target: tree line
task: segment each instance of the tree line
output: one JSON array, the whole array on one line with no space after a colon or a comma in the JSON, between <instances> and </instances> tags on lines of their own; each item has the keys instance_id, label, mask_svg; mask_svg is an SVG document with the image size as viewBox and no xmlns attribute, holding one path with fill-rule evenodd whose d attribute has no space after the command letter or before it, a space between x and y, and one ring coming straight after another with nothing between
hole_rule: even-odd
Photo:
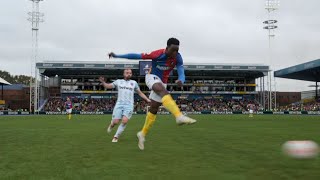
<instances>
[{"instance_id":1,"label":"tree line","mask_svg":"<svg viewBox=\"0 0 320 180\"><path fill-rule=\"evenodd\" d=\"M30 76L22 75L11 75L9 72L0 70L0 77L12 84L21 84L28 85L29 87L30 83Z\"/></svg>"}]
</instances>

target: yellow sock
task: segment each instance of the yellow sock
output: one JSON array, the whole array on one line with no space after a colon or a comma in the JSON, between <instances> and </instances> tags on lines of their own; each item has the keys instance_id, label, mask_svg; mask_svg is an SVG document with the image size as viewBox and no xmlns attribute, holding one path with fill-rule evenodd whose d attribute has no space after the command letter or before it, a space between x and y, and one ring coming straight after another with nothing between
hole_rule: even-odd
<instances>
[{"instance_id":1,"label":"yellow sock","mask_svg":"<svg viewBox=\"0 0 320 180\"><path fill-rule=\"evenodd\" d=\"M143 135L146 135L154 123L156 118L156 115L151 113L152 112L148 112L146 118L145 123L142 129L142 130Z\"/></svg>"},{"instance_id":2,"label":"yellow sock","mask_svg":"<svg viewBox=\"0 0 320 180\"><path fill-rule=\"evenodd\" d=\"M71 114L68 115L69 120L71 120Z\"/></svg>"},{"instance_id":3,"label":"yellow sock","mask_svg":"<svg viewBox=\"0 0 320 180\"><path fill-rule=\"evenodd\" d=\"M179 108L175 102L172 98L171 95L168 94L168 95L163 96L162 100L163 106L177 118L178 117L182 115L182 114Z\"/></svg>"}]
</instances>

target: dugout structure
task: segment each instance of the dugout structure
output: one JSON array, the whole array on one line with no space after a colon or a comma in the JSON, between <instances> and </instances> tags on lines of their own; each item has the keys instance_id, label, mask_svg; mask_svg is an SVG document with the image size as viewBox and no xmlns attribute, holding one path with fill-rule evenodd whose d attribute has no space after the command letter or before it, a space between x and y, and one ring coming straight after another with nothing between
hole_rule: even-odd
<instances>
[{"instance_id":1,"label":"dugout structure","mask_svg":"<svg viewBox=\"0 0 320 180\"><path fill-rule=\"evenodd\" d=\"M123 61L109 60L111 61L89 62L44 61L35 64L40 73L39 94L38 98L39 102L39 107L35 110L41 110L41 109L49 97L61 97L63 98L68 96L80 98L110 98L116 96L117 91L104 89L100 84L98 80L99 76L104 76L107 82L111 82L119 78L122 78L123 70L130 67L133 71L133 79L139 83L141 90L147 93L150 90L145 86L144 76L146 69L150 67L150 61ZM266 77L270 71L268 65L246 64L226 64L204 63L191 63L185 62L184 65L186 77L186 82L182 88L176 86L174 82L177 78L177 72L175 69L170 77L167 88L175 98L203 98L207 99L211 98L226 99L254 99L261 104L266 105L265 95L267 94L265 85Z\"/></svg>"}]
</instances>

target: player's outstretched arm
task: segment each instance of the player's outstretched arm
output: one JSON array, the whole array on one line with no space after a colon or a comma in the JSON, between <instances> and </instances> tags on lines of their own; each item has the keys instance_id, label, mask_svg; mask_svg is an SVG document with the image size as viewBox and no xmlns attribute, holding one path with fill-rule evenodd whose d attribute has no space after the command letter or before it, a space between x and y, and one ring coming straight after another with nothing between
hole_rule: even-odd
<instances>
[{"instance_id":1,"label":"player's outstretched arm","mask_svg":"<svg viewBox=\"0 0 320 180\"><path fill-rule=\"evenodd\" d=\"M136 91L139 96L147 102L149 103L152 101L140 90L138 90Z\"/></svg>"},{"instance_id":2,"label":"player's outstretched arm","mask_svg":"<svg viewBox=\"0 0 320 180\"><path fill-rule=\"evenodd\" d=\"M108 54L109 58L117 58L132 59L136 60L138 59L142 59L142 54L140 54L132 53L119 55L112 52Z\"/></svg>"},{"instance_id":3,"label":"player's outstretched arm","mask_svg":"<svg viewBox=\"0 0 320 180\"><path fill-rule=\"evenodd\" d=\"M113 89L114 87L115 86L111 83L106 83L104 77L99 77L99 80L104 87L108 89Z\"/></svg>"},{"instance_id":4,"label":"player's outstretched arm","mask_svg":"<svg viewBox=\"0 0 320 180\"><path fill-rule=\"evenodd\" d=\"M132 53L119 55L112 52L108 54L109 58L119 58L130 59L137 60L144 59L142 60L154 59L158 57L162 54L164 50L160 50L162 49L158 50L157 50L150 53L139 53L141 54Z\"/></svg>"},{"instance_id":5,"label":"player's outstretched arm","mask_svg":"<svg viewBox=\"0 0 320 180\"><path fill-rule=\"evenodd\" d=\"M176 80L176 83L180 86L182 86L185 81L185 75L184 71L183 62L181 55L179 53L177 60L177 66L176 64L178 75L178 80Z\"/></svg>"}]
</instances>

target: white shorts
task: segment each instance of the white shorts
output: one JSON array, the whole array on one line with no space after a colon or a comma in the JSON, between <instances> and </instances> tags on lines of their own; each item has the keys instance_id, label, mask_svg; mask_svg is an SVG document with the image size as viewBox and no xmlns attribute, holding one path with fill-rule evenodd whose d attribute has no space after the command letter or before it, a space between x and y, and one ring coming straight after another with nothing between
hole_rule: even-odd
<instances>
[{"instance_id":1,"label":"white shorts","mask_svg":"<svg viewBox=\"0 0 320 180\"><path fill-rule=\"evenodd\" d=\"M252 114L253 114L253 110L249 110L249 113Z\"/></svg>"},{"instance_id":2,"label":"white shorts","mask_svg":"<svg viewBox=\"0 0 320 180\"><path fill-rule=\"evenodd\" d=\"M145 80L146 82L147 87L151 90L149 97L149 99L151 99L157 102L162 103L162 97L157 94L152 90L152 86L157 83L161 83L166 89L167 85L168 84L164 84L161 79L157 76L152 74L146 74Z\"/></svg>"},{"instance_id":3,"label":"white shorts","mask_svg":"<svg viewBox=\"0 0 320 180\"><path fill-rule=\"evenodd\" d=\"M113 120L116 119L122 119L123 116L126 116L129 120L132 116L133 112L133 105L116 105L113 110L112 118Z\"/></svg>"},{"instance_id":4,"label":"white shorts","mask_svg":"<svg viewBox=\"0 0 320 180\"><path fill-rule=\"evenodd\" d=\"M70 114L72 113L72 109L66 109L66 111L69 115Z\"/></svg>"}]
</instances>

